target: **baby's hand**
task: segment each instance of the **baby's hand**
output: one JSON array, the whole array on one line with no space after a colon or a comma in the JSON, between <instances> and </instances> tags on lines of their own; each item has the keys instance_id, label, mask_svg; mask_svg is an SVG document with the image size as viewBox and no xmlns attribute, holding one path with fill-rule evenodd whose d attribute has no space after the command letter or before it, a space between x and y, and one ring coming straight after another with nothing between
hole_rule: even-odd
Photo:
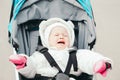
<instances>
[{"instance_id":1,"label":"baby's hand","mask_svg":"<svg viewBox=\"0 0 120 80\"><path fill-rule=\"evenodd\" d=\"M25 56L18 54L13 54L15 55L11 55L9 58L9 61L16 65L16 69L20 69L25 67L27 59Z\"/></svg>"},{"instance_id":2,"label":"baby's hand","mask_svg":"<svg viewBox=\"0 0 120 80\"><path fill-rule=\"evenodd\" d=\"M95 73L99 73L104 77L106 77L107 73L107 70L112 68L111 64L107 62L103 61L100 61L96 63L94 67L94 71Z\"/></svg>"}]
</instances>

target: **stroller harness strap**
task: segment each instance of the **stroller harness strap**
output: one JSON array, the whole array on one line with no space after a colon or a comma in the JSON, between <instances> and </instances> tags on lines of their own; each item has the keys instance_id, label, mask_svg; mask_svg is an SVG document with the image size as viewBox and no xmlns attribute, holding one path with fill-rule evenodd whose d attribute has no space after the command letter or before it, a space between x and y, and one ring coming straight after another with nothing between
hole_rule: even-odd
<instances>
[{"instance_id":1,"label":"stroller harness strap","mask_svg":"<svg viewBox=\"0 0 120 80\"><path fill-rule=\"evenodd\" d=\"M69 52L69 56L68 65L67 63L66 69L64 73L68 75L69 75L70 70L72 65L73 65L74 71L77 71L78 70L77 65L76 50L70 50Z\"/></svg>"},{"instance_id":2,"label":"stroller harness strap","mask_svg":"<svg viewBox=\"0 0 120 80\"><path fill-rule=\"evenodd\" d=\"M47 48L43 47L41 47L41 49L40 47L38 51L42 53L45 57L51 66L52 68L53 66L56 67L59 71L59 73L63 73L67 75L69 75L70 70L73 63L74 72L75 70L76 72L78 68L77 67L77 63L76 54L76 50L70 50L69 53L70 54L69 57L68 62L66 67L65 72L62 71L54 59L49 53Z\"/></svg>"},{"instance_id":3,"label":"stroller harness strap","mask_svg":"<svg viewBox=\"0 0 120 80\"><path fill-rule=\"evenodd\" d=\"M49 53L47 48L43 47L42 48L40 51L45 57L50 64L52 68L54 66L60 71L58 72L62 72L62 71L56 62L53 58Z\"/></svg>"}]
</instances>

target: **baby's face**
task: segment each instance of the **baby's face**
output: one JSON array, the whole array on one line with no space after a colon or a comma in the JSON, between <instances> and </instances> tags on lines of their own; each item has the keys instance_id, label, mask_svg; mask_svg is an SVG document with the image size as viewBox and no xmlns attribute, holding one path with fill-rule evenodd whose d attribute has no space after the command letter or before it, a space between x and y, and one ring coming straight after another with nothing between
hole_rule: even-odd
<instances>
[{"instance_id":1,"label":"baby's face","mask_svg":"<svg viewBox=\"0 0 120 80\"><path fill-rule=\"evenodd\" d=\"M50 47L55 47L59 50L62 50L66 48L67 46L68 48L70 44L69 37L68 33L66 29L62 27L56 27L54 28L53 28L50 34L49 39L49 43Z\"/></svg>"}]
</instances>

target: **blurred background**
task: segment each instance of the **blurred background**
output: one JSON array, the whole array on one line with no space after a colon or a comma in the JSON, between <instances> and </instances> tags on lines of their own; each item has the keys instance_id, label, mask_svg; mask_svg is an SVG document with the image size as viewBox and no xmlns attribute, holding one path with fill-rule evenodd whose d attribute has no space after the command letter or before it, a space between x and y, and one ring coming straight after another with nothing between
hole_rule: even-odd
<instances>
[{"instance_id":1,"label":"blurred background","mask_svg":"<svg viewBox=\"0 0 120 80\"><path fill-rule=\"evenodd\" d=\"M100 52L104 55L112 59L114 63L112 71L109 72L107 76L108 77L103 78L101 75L97 75L97 80L120 80L120 75L119 77L120 71L119 73L120 69L120 0L91 0L91 2L93 9L95 19L97 27L96 26L97 40L94 50L95 48L95 51ZM8 61L8 57L12 54L13 54L13 50L11 46L8 42L8 34L7 27L8 25L10 12L12 0L1 0L0 7L0 80L15 80L15 71L13 65Z\"/></svg>"}]
</instances>

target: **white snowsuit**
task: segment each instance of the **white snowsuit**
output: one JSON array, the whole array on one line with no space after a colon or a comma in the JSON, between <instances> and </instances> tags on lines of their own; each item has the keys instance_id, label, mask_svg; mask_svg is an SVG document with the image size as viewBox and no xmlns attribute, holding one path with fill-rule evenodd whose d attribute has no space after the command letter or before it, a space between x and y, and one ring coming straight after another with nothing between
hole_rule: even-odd
<instances>
[{"instance_id":1,"label":"white snowsuit","mask_svg":"<svg viewBox=\"0 0 120 80\"><path fill-rule=\"evenodd\" d=\"M53 77L58 73L58 69L54 68L56 67L51 67L49 63L45 57L42 53L36 51L34 54L29 57L27 55L27 63L25 67L21 69L18 70L21 74L28 78L32 78L36 75L34 74L41 74L41 76ZM77 58L78 66L78 70L79 71L75 72L72 67L69 74L80 75L81 72L83 72L93 75L91 74L95 74L94 69L93 71L95 63L101 60L105 60L107 62L111 63L111 60L109 58L105 57L100 54L89 50L84 50L86 49L82 50L83 49L79 50L78 50L76 54ZM55 60L56 62L59 66L63 72L65 71L67 64L69 56L69 54L68 50L60 50L60 51L52 49L49 49L48 51Z\"/></svg>"}]
</instances>

